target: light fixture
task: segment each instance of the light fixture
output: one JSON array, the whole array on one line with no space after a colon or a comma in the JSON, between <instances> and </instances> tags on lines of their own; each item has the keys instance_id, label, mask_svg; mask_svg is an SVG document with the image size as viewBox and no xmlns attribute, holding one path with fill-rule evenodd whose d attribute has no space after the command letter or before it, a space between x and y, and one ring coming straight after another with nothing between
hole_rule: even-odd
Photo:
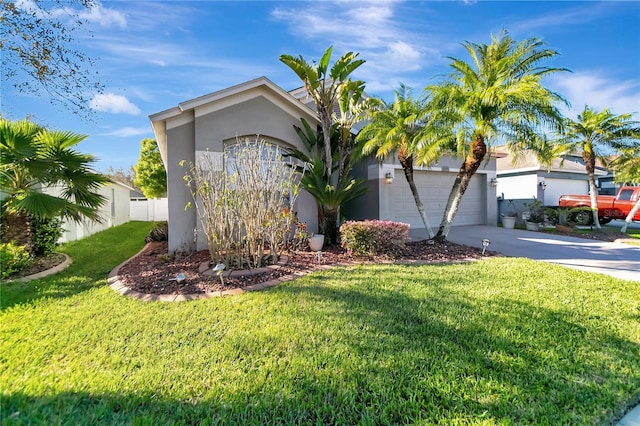
<instances>
[{"instance_id":1,"label":"light fixture","mask_svg":"<svg viewBox=\"0 0 640 426\"><path fill-rule=\"evenodd\" d=\"M390 171L385 174L385 183L387 184L391 184L393 181L393 173Z\"/></svg>"},{"instance_id":2,"label":"light fixture","mask_svg":"<svg viewBox=\"0 0 640 426\"><path fill-rule=\"evenodd\" d=\"M482 255L486 254L485 253L486 248L490 245L490 240L486 239L483 239L482 242L483 249L482 251Z\"/></svg>"},{"instance_id":3,"label":"light fixture","mask_svg":"<svg viewBox=\"0 0 640 426\"><path fill-rule=\"evenodd\" d=\"M544 190L546 189L547 185L545 181L543 180L539 182L539 186Z\"/></svg>"},{"instance_id":4,"label":"light fixture","mask_svg":"<svg viewBox=\"0 0 640 426\"><path fill-rule=\"evenodd\" d=\"M498 183L498 182L497 178L493 177L492 179L491 177L490 183L492 187L497 187Z\"/></svg>"}]
</instances>

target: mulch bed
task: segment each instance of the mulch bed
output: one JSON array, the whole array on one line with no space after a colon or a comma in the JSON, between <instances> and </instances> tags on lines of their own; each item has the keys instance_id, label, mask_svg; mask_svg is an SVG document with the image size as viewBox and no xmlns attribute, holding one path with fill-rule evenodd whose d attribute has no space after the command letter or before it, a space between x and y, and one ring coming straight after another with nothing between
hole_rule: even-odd
<instances>
[{"instance_id":1,"label":"mulch bed","mask_svg":"<svg viewBox=\"0 0 640 426\"><path fill-rule=\"evenodd\" d=\"M289 258L288 262L280 268L272 269L265 273L224 278L224 287L218 277L204 274L198 271L201 264L210 260L208 251L199 251L189 256L173 258L167 255L167 242L150 242L139 255L129 260L118 272L119 281L134 291L149 294L197 294L241 288L273 280L286 275L311 271L322 265L332 265L370 261L387 262L391 259L364 259L351 257L341 248L337 246L325 247L319 260L316 252L306 251L296 251L288 254ZM488 251L482 256L482 249L448 242L444 244L430 244L426 241L410 242L401 257L392 260L399 262L410 262L433 263L462 261L499 255L499 253ZM173 279L181 272L187 279L180 283Z\"/></svg>"}]
</instances>

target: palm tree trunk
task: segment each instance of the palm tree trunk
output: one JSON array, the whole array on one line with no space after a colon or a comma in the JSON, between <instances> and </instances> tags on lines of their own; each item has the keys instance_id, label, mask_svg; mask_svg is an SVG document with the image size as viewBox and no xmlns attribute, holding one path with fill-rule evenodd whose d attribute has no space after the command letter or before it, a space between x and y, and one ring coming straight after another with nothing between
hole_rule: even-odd
<instances>
[{"instance_id":1,"label":"palm tree trunk","mask_svg":"<svg viewBox=\"0 0 640 426\"><path fill-rule=\"evenodd\" d=\"M471 150L465 159L454 182L437 235L434 239L439 242L444 242L448 235L454 218L458 210L462 197L465 193L471 179L483 161L487 151L487 147L483 136L479 135L474 139Z\"/></svg>"},{"instance_id":2,"label":"palm tree trunk","mask_svg":"<svg viewBox=\"0 0 640 426\"><path fill-rule=\"evenodd\" d=\"M430 223L426 214L422 203L420 199L418 191L416 187L414 179L413 160L413 156L403 157L399 156L399 160L403 168L404 174L413 196L417 208L423 223L428 233L430 239L434 239L434 234Z\"/></svg>"},{"instance_id":3,"label":"palm tree trunk","mask_svg":"<svg viewBox=\"0 0 640 426\"><path fill-rule=\"evenodd\" d=\"M597 193L597 187L595 181L595 176L594 172L595 168L595 155L592 148L588 150L583 150L583 158L588 177L590 201L593 219L593 222L598 230L601 230L601 227L598 216Z\"/></svg>"},{"instance_id":4,"label":"palm tree trunk","mask_svg":"<svg viewBox=\"0 0 640 426\"><path fill-rule=\"evenodd\" d=\"M325 108L320 108L319 111L323 134L324 148L324 168L326 177L329 178L331 177L333 168L332 160L331 137L331 116L326 114Z\"/></svg>"},{"instance_id":5,"label":"palm tree trunk","mask_svg":"<svg viewBox=\"0 0 640 426\"><path fill-rule=\"evenodd\" d=\"M633 218L640 209L640 198L636 201L636 203L627 216L621 230L622 233L625 233L629 224L632 222Z\"/></svg>"},{"instance_id":6,"label":"palm tree trunk","mask_svg":"<svg viewBox=\"0 0 640 426\"><path fill-rule=\"evenodd\" d=\"M21 246L24 246L31 254L33 246L33 236L31 230L31 219L28 213L22 212L15 214L5 212L2 219L2 242L10 242L12 241Z\"/></svg>"}]
</instances>

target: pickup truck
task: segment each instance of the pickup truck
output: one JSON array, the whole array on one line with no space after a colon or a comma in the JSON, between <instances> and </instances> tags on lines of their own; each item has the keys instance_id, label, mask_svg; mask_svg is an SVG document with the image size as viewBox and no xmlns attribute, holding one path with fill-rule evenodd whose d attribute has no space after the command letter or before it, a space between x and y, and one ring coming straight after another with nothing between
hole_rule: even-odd
<instances>
[{"instance_id":1,"label":"pickup truck","mask_svg":"<svg viewBox=\"0 0 640 426\"><path fill-rule=\"evenodd\" d=\"M597 195L598 217L601 224L605 224L614 219L625 219L640 197L640 186L632 187L629 186L620 188L617 196ZM571 208L578 207L591 207L590 195L562 195L559 199L559 207L567 207ZM585 209L574 213L570 219L574 221L579 225L589 225L593 223L592 212ZM633 218L634 221L640 221L640 210Z\"/></svg>"}]
</instances>

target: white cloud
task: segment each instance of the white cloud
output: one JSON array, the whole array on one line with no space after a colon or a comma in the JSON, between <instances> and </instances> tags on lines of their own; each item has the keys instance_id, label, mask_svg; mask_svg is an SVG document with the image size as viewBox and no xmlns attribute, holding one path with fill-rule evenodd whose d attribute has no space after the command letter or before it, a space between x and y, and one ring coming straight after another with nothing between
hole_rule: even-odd
<instances>
[{"instance_id":1,"label":"white cloud","mask_svg":"<svg viewBox=\"0 0 640 426\"><path fill-rule=\"evenodd\" d=\"M142 127L138 128L132 127L124 127L104 134L108 136L127 137L148 134L152 133L150 127Z\"/></svg>"},{"instance_id":2,"label":"white cloud","mask_svg":"<svg viewBox=\"0 0 640 426\"><path fill-rule=\"evenodd\" d=\"M96 23L102 27L109 28L115 25L121 28L125 28L127 24L124 14L114 9L104 7L101 3L97 2L88 9L82 9L79 13L79 17L90 22Z\"/></svg>"},{"instance_id":3,"label":"white cloud","mask_svg":"<svg viewBox=\"0 0 640 426\"><path fill-rule=\"evenodd\" d=\"M90 108L97 111L117 114L122 113L132 115L138 115L142 112L136 105L132 103L124 96L111 93L106 93L104 94L98 94L93 97L89 104Z\"/></svg>"},{"instance_id":4,"label":"white cloud","mask_svg":"<svg viewBox=\"0 0 640 426\"><path fill-rule=\"evenodd\" d=\"M571 110L566 114L574 118L584 110L585 105L599 109L609 108L614 114L635 113L636 119L640 110L640 82L636 80L619 81L607 78L602 73L583 71L582 72L557 74L551 79L551 84L555 90L564 95L571 104Z\"/></svg>"}]
</instances>

